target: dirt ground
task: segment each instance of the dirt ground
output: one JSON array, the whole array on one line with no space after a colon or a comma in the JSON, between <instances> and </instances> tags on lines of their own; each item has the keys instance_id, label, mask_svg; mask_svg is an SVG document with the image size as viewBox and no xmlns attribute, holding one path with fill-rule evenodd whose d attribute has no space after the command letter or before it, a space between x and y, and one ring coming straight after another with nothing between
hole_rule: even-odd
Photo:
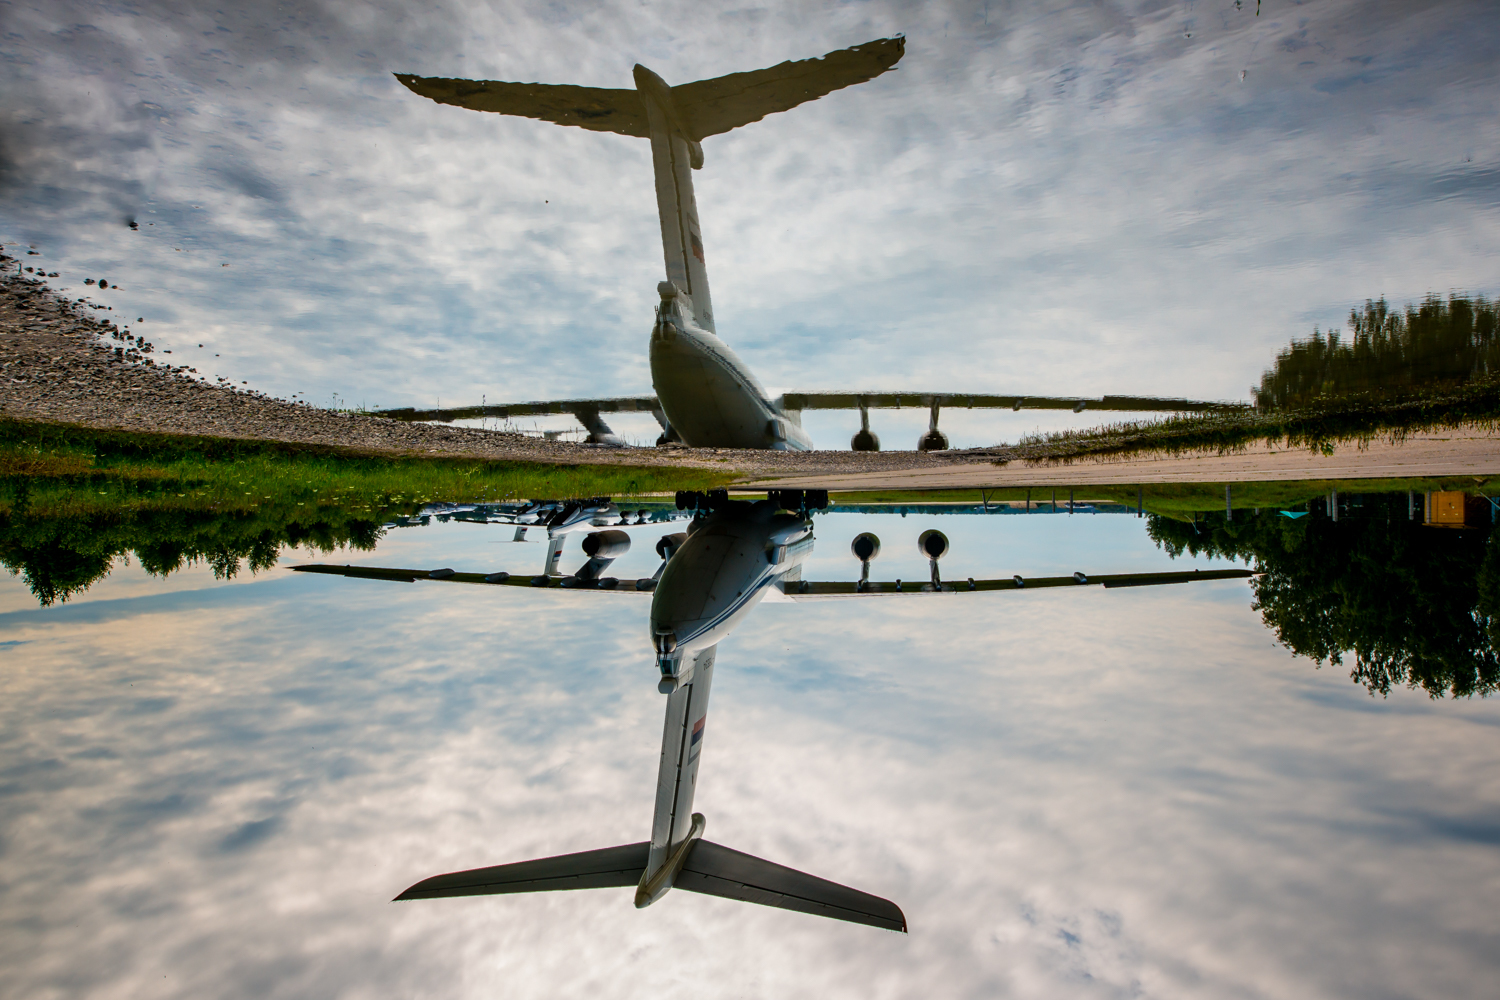
<instances>
[{"instance_id":1,"label":"dirt ground","mask_svg":"<svg viewBox=\"0 0 1500 1000\"><path fill-rule=\"evenodd\" d=\"M1487 478L1500 475L1500 435L1460 430L1441 434L1414 435L1399 445L1376 441L1363 448L1353 445L1340 446L1331 457L1298 449L1261 446L1236 454L1168 458L1148 456L1107 460L1081 460L1068 465L1036 463L955 463L944 467L787 477L774 480L774 486L785 488L823 488L844 491L868 490L982 488L1002 486L1130 484L1180 482L1214 482L1426 478L1468 476ZM748 485L770 485L773 481L763 478Z\"/></svg>"}]
</instances>

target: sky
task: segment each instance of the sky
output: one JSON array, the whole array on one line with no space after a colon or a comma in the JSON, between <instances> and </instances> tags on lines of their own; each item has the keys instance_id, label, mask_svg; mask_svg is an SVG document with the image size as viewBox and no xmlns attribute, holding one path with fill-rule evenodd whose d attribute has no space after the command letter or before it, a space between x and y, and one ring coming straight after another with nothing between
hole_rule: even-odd
<instances>
[{"instance_id":1,"label":"sky","mask_svg":"<svg viewBox=\"0 0 1500 1000\"><path fill-rule=\"evenodd\" d=\"M273 571L217 582L203 566L157 581L126 564L75 602L39 610L18 579L0 578L0 844L0 952L8 994L31 997L716 996L835 997L1484 997L1494 991L1500 720L1492 701L1436 701L1400 688L1384 699L1275 645L1242 581L1149 589L1021 592L758 606L719 650L695 808L706 815L709 840L896 899L909 920L909 936L678 891L637 912L626 889L391 904L402 887L438 872L640 841L648 831L661 722L643 595L394 584ZM821 517L811 575L852 579L848 537L872 526L884 540L879 572L908 572L923 528L948 531L954 571L1168 569L1135 517ZM541 543L512 544L510 529L458 523L395 531L362 564L536 566ZM627 556L639 570L654 563L647 528Z\"/></svg>"},{"instance_id":2,"label":"sky","mask_svg":"<svg viewBox=\"0 0 1500 1000\"><path fill-rule=\"evenodd\" d=\"M91 276L123 287L93 294L179 362L279 395L378 407L649 393L646 345L663 268L646 141L435 105L401 88L393 72L628 88L636 61L680 84L904 33L907 51L895 72L707 141L697 191L719 331L771 390L852 388L1073 394L1124 393L1241 399L1288 339L1339 324L1367 298L1499 292L1498 15L1492 4L1387 2L801 3L749 7L696 3L101 3L9 0L0 50L0 241L31 246L71 295ZM983 445L1095 415L950 414L954 444ZM818 414L808 424L821 447L843 447L858 423L851 414ZM876 415L888 447L911 447L921 414Z\"/></svg>"}]
</instances>

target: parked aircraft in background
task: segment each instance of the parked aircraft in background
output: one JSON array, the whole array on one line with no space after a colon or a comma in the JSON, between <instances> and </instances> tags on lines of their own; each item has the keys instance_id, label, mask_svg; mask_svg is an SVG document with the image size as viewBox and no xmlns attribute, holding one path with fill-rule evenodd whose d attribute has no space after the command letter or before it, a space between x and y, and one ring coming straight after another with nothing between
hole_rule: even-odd
<instances>
[{"instance_id":1,"label":"parked aircraft in background","mask_svg":"<svg viewBox=\"0 0 1500 1000\"><path fill-rule=\"evenodd\" d=\"M920 407L929 410L929 427L917 443L920 450L946 449L949 441L937 427L941 407L996 407L1149 412L1236 409L1245 404L1131 396L1061 397L933 392L795 392L772 399L739 356L718 335L706 275L706 255L693 189L692 172L704 166L702 140L886 73L903 56L904 37L877 40L810 59L673 87L642 65L634 66L634 90L396 75L413 92L444 104L650 139L667 277L658 287L660 301L650 342L650 364L655 395L542 401L432 410L398 409L379 414L393 419L435 421L568 413L579 419L592 443L624 445L600 415L613 412L650 411L663 429L658 444L678 442L697 447L810 450L814 444L800 423L802 411L812 409L859 409L861 426L850 443L855 450L879 450L881 444L869 425L870 408Z\"/></svg>"},{"instance_id":2,"label":"parked aircraft in background","mask_svg":"<svg viewBox=\"0 0 1500 1000\"><path fill-rule=\"evenodd\" d=\"M645 907L675 888L784 908L904 932L907 924L901 909L889 900L702 840L706 819L692 810L717 647L764 598L803 600L959 594L1101 584L1107 588L1249 577L1253 573L1242 569L1093 576L1080 572L1058 577L943 581L938 564L950 546L943 532L928 529L916 541L929 566L929 579L918 583L870 581L870 564L879 554L879 539L868 533L855 537L850 550L861 565L860 580L819 582L800 579L814 545L812 510L828 506L826 492L777 491L761 501L730 500L723 492L678 494L678 508L694 511L686 531L662 536L656 545L663 562L653 577L630 580L603 576L611 561L629 550L629 535L617 528L591 532L583 544L589 560L572 575L556 575L550 557L544 572L534 577L456 572L450 568L427 570L328 565L296 566L299 571L406 582L425 580L616 593L652 593L649 630L658 670L658 690L668 695L650 840L580 853L438 875L416 883L395 898L402 900L584 888L635 887L635 906Z\"/></svg>"}]
</instances>

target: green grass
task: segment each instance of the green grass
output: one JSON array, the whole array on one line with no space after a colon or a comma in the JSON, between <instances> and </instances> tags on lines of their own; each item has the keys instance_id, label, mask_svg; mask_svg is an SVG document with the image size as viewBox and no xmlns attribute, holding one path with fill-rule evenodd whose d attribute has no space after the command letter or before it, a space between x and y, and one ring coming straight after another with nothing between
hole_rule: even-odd
<instances>
[{"instance_id":1,"label":"green grass","mask_svg":"<svg viewBox=\"0 0 1500 1000\"><path fill-rule=\"evenodd\" d=\"M0 420L0 513L21 504L32 514L80 515L115 510L177 510L254 511L269 508L335 508L377 514L406 511L432 501L472 502L525 498L585 496L628 496L724 486L732 476L698 468L566 465L437 457L395 457L324 446L101 430L62 425Z\"/></svg>"},{"instance_id":2,"label":"green grass","mask_svg":"<svg viewBox=\"0 0 1500 1000\"><path fill-rule=\"evenodd\" d=\"M1494 479L1466 476L1444 478L1286 481L1229 483L1233 509L1284 509L1327 494L1332 490L1357 494L1420 492L1447 490L1473 492L1485 490ZM1206 511L1223 511L1225 506L1224 483L1143 484L1145 485L1082 485L1071 488L1076 503L1113 503L1134 507L1141 498L1146 512L1178 517ZM848 491L830 493L831 504L905 504L960 503L978 506L983 502L1023 502L1029 498L1035 504L1051 504L1054 493L1060 506L1068 501L1070 487L1049 485L1028 488L1008 486L988 489Z\"/></svg>"}]
</instances>

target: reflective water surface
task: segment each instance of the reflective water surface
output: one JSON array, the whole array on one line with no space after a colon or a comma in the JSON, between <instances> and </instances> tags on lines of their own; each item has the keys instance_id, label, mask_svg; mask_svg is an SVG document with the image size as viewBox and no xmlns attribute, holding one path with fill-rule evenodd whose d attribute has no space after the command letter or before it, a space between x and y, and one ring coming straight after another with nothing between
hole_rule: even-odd
<instances>
[{"instance_id":1,"label":"reflective water surface","mask_svg":"<svg viewBox=\"0 0 1500 1000\"><path fill-rule=\"evenodd\" d=\"M1500 870L1500 786L1490 777L1500 744L1494 701L1450 697L1467 662L1480 692L1490 685L1489 503L1402 495L1317 498L1288 510L1138 519L1125 509L1009 515L818 513L802 580L857 582L856 535L881 538L868 578L928 582L931 566L916 540L931 529L949 539L940 576L954 591L760 601L720 643L695 808L708 818L706 838L897 901L910 925L906 935L682 891L635 911L628 888L389 903L400 890L432 874L645 840L649 827L663 705L645 590L397 582L287 572L309 562L536 575L546 562L545 530L438 516L375 533L373 551L281 550L280 567L218 579L207 561L155 578L133 556L66 602L41 608L21 577L0 578L5 962L14 995L539 995L586 990L604 995L1004 995L1485 996L1497 970L1492 900ZM1266 577L1164 586L1099 588L1099 576L1232 567L1208 554L1243 556ZM687 526L681 519L628 527L634 542L606 571L620 581L650 578L662 564L652 543ZM1359 631L1360 609L1381 598L1413 610L1373 638ZM966 582L1072 576L1089 584L967 592ZM570 539L557 570L570 575L585 558ZM1320 669L1307 657L1356 650Z\"/></svg>"}]
</instances>

